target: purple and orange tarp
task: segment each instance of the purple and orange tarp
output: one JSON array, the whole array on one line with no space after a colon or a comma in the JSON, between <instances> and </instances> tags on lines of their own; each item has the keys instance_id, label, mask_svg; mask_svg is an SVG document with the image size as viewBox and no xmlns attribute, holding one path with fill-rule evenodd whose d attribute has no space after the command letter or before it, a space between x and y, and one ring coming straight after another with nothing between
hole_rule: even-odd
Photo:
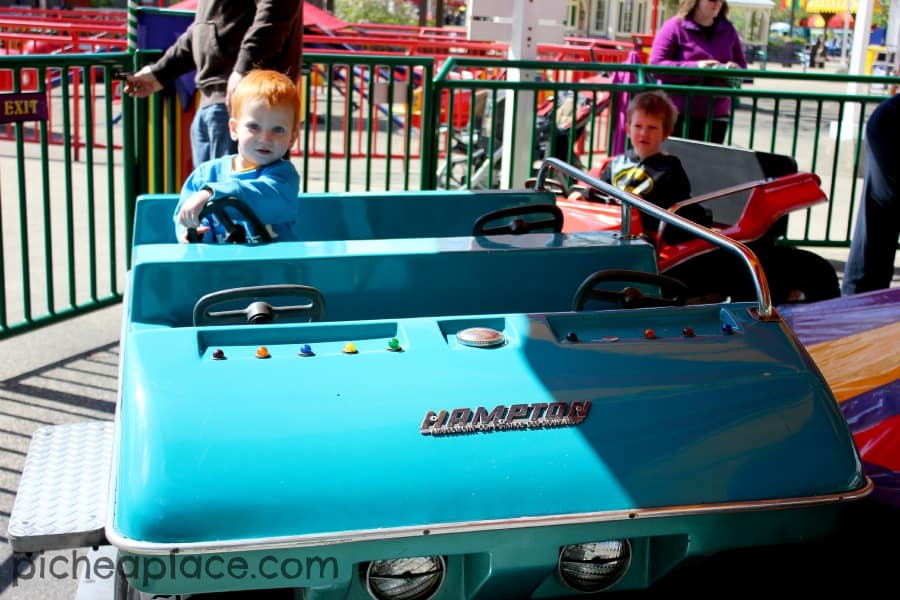
<instances>
[{"instance_id":1,"label":"purple and orange tarp","mask_svg":"<svg viewBox=\"0 0 900 600\"><path fill-rule=\"evenodd\" d=\"M865 471L875 484L874 498L900 507L900 287L809 304L779 307L779 312L795 332L819 367L830 386L848 422L863 462Z\"/></svg>"}]
</instances>

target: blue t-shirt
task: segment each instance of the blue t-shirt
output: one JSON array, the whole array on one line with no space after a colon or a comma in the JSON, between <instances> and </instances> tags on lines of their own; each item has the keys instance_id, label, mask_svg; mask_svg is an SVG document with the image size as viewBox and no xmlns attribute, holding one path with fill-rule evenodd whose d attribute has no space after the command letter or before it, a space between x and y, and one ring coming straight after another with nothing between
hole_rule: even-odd
<instances>
[{"instance_id":1,"label":"blue t-shirt","mask_svg":"<svg viewBox=\"0 0 900 600\"><path fill-rule=\"evenodd\" d=\"M176 219L183 203L194 193L207 187L213 193L211 200L228 197L236 197L247 205L259 218L276 241L289 241L298 239L296 228L298 213L298 197L300 178L294 165L288 160L282 159L261 167L235 172L232 168L237 155L230 155L202 163L190 175L182 188L178 204L174 213L176 237L181 240L186 230ZM226 234L225 227L213 216L203 220L212 229L204 235L204 242L223 242ZM227 208L229 216L247 229L248 240L260 234L252 230L240 211Z\"/></svg>"}]
</instances>

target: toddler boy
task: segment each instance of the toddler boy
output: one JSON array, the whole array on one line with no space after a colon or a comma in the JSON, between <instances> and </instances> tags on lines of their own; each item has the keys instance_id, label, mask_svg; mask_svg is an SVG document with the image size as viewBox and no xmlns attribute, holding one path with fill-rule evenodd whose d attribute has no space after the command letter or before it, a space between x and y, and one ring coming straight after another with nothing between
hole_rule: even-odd
<instances>
[{"instance_id":1,"label":"toddler boy","mask_svg":"<svg viewBox=\"0 0 900 600\"><path fill-rule=\"evenodd\" d=\"M176 235L179 241L187 242L187 228L196 228L206 242L225 242L226 230L215 216L206 217L200 224L198 216L209 200L234 196L248 205L265 225L273 239L282 241L296 239L295 228L299 187L299 174L285 155L298 136L300 100L296 84L280 72L269 70L254 70L247 74L237 86L232 96L229 126L231 136L237 143L238 153L211 160L201 164L189 176L182 189L174 215ZM259 236L238 211L227 208L232 220L247 229L247 239L252 240Z\"/></svg>"}]
</instances>

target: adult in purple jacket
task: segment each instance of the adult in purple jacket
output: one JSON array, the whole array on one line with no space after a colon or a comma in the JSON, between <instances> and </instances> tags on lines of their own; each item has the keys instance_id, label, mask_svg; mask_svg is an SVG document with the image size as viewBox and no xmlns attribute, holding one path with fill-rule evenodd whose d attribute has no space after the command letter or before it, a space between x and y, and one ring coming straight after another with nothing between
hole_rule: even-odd
<instances>
[{"instance_id":1,"label":"adult in purple jacket","mask_svg":"<svg viewBox=\"0 0 900 600\"><path fill-rule=\"evenodd\" d=\"M724 0L681 0L676 15L665 22L655 37L651 51L650 64L698 68L746 68L747 64L738 33L727 17L728 5ZM679 112L673 135L706 141L710 101L712 105L709 140L716 143L724 142L730 119L731 101L728 97L669 95ZM667 74L658 77L662 82L679 85L696 85L730 87L734 78L683 76ZM683 129L687 121L687 132Z\"/></svg>"}]
</instances>

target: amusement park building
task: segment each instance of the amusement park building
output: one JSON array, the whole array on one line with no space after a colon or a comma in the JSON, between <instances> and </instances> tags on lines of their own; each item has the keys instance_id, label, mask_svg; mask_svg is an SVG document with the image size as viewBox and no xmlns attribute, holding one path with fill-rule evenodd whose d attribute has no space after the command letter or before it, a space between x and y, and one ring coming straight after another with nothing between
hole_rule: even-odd
<instances>
[{"instance_id":1,"label":"amusement park building","mask_svg":"<svg viewBox=\"0 0 900 600\"><path fill-rule=\"evenodd\" d=\"M653 34L670 14L666 13L666 3L662 0L569 0L566 20L568 31L572 35L598 36L613 39L623 39L630 40L633 34ZM735 24L743 40L748 43L764 43L767 37L771 10L775 5L772 0L728 0L731 11L730 18Z\"/></svg>"}]
</instances>

